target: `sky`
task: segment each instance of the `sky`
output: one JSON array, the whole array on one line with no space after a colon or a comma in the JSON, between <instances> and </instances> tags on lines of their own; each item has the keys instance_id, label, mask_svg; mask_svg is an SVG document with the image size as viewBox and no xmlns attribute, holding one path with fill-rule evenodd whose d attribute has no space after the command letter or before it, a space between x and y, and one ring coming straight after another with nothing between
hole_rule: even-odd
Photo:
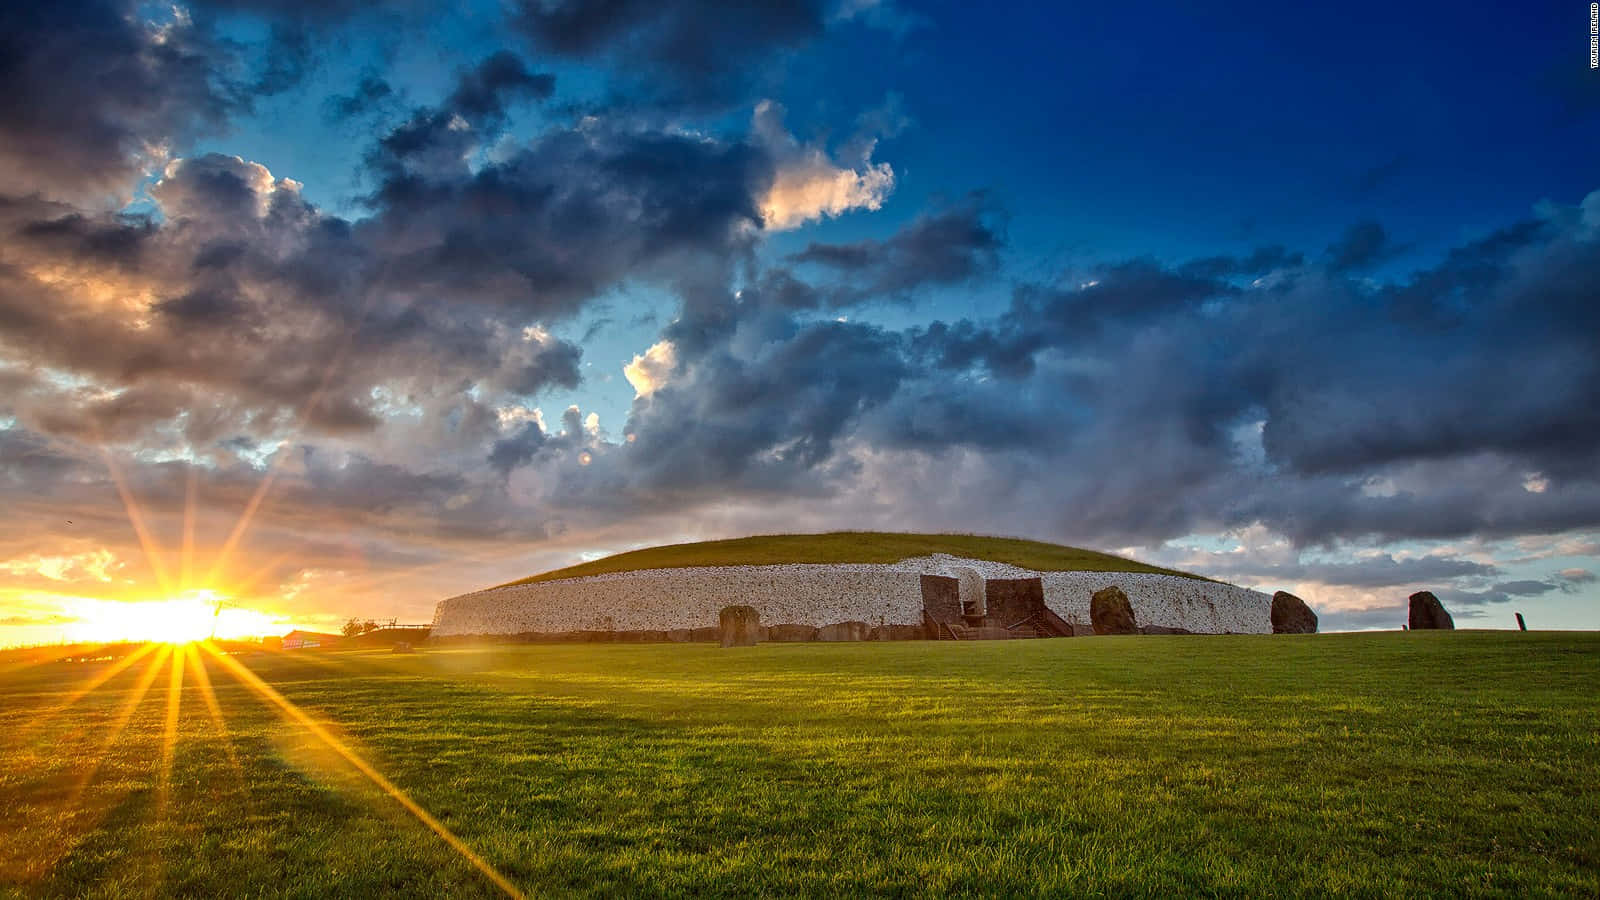
<instances>
[{"instance_id":1,"label":"sky","mask_svg":"<svg viewBox=\"0 0 1600 900\"><path fill-rule=\"evenodd\" d=\"M1399 627L1411 591L1434 590L1463 627L1600 629L1600 74L1588 67L1588 4L1352 4L1313 16L1286 4L937 4L894 0L401 2L229 0L167 4L68 0L0 9L0 646L135 632L153 603L221 604L239 634L334 626L351 617L426 623L441 598L637 546L758 533L855 529L992 533L1083 545L1307 599L1327 630Z\"/></svg>"}]
</instances>

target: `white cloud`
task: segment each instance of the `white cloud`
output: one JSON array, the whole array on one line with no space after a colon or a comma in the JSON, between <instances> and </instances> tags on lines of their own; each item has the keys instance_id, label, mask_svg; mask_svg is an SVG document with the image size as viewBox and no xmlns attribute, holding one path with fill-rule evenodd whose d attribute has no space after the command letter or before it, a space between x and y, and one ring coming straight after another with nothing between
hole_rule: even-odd
<instances>
[{"instance_id":1,"label":"white cloud","mask_svg":"<svg viewBox=\"0 0 1600 900\"><path fill-rule=\"evenodd\" d=\"M762 203L762 214L767 230L788 230L825 217L835 217L856 209L878 210L893 189L896 177L890 164L871 162L872 142L865 143L859 162L849 165L835 161L821 145L803 144L788 132L782 121L783 107L765 99L754 110L754 133L776 159L777 169L773 183Z\"/></svg>"},{"instance_id":2,"label":"white cloud","mask_svg":"<svg viewBox=\"0 0 1600 900\"><path fill-rule=\"evenodd\" d=\"M630 363L624 366L624 375L639 397L648 396L662 386L667 380L676 365L676 348L670 341L661 341L651 346L641 355L635 355Z\"/></svg>"},{"instance_id":3,"label":"white cloud","mask_svg":"<svg viewBox=\"0 0 1600 900\"><path fill-rule=\"evenodd\" d=\"M104 583L112 582L111 571L120 568L122 564L110 550L101 549L70 555L35 555L0 562L0 571L13 575L36 575L55 581L72 581L87 578Z\"/></svg>"},{"instance_id":4,"label":"white cloud","mask_svg":"<svg viewBox=\"0 0 1600 900\"><path fill-rule=\"evenodd\" d=\"M537 407L529 407L521 405L512 405L496 408L497 424L501 431L508 431L530 422L536 423L541 431L546 431L542 410Z\"/></svg>"}]
</instances>

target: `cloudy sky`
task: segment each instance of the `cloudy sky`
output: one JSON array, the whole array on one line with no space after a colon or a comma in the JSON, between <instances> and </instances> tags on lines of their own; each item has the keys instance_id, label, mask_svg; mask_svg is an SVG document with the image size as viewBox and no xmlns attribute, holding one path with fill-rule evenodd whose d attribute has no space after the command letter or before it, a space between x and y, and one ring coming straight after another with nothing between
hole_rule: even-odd
<instances>
[{"instance_id":1,"label":"cloudy sky","mask_svg":"<svg viewBox=\"0 0 1600 900\"><path fill-rule=\"evenodd\" d=\"M386 8L343 0L201 0L181 4L64 0L0 10L0 646L75 636L110 605L210 589L277 630L358 616L427 622L437 599L584 558L655 543L762 532L856 528L998 533L1093 546L1309 599L1328 628L1397 627L1410 591L1433 588L1464 626L1600 628L1600 80L1588 67L1587 3L1505 3L1497 10L1363 3L1309 20L1292 4L1023 4L1014 9L894 0L405 2Z\"/></svg>"}]
</instances>

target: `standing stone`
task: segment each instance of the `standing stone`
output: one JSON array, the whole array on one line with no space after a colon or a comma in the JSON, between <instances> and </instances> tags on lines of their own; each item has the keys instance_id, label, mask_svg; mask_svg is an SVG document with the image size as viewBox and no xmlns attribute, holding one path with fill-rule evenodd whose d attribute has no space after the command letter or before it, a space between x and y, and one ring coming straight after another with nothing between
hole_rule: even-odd
<instances>
[{"instance_id":1,"label":"standing stone","mask_svg":"<svg viewBox=\"0 0 1600 900\"><path fill-rule=\"evenodd\" d=\"M753 646L759 642L762 636L759 621L759 614L755 608L747 605L738 605L722 608L719 618L721 647Z\"/></svg>"},{"instance_id":2,"label":"standing stone","mask_svg":"<svg viewBox=\"0 0 1600 900\"><path fill-rule=\"evenodd\" d=\"M1135 634L1139 631L1129 599L1121 589L1115 586L1110 586L1092 594L1090 609L1093 630L1096 635Z\"/></svg>"},{"instance_id":3,"label":"standing stone","mask_svg":"<svg viewBox=\"0 0 1600 900\"><path fill-rule=\"evenodd\" d=\"M1270 615L1273 634L1307 634L1316 633L1318 628L1318 617L1301 598L1282 590L1273 594Z\"/></svg>"},{"instance_id":4,"label":"standing stone","mask_svg":"<svg viewBox=\"0 0 1600 900\"><path fill-rule=\"evenodd\" d=\"M1421 591L1411 595L1408 622L1410 630L1428 629L1441 630L1454 630L1453 619L1433 593L1428 591Z\"/></svg>"}]
</instances>

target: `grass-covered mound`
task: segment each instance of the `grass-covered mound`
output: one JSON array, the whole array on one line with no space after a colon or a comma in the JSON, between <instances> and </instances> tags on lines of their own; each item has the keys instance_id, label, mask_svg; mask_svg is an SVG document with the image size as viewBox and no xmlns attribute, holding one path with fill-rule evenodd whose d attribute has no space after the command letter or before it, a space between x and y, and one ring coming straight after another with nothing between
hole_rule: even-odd
<instances>
[{"instance_id":1,"label":"grass-covered mound","mask_svg":"<svg viewBox=\"0 0 1600 900\"><path fill-rule=\"evenodd\" d=\"M1079 548L1021 539L958 534L930 534L867 532L835 532L820 534L780 534L661 546L622 553L510 582L506 586L647 569L794 564L888 564L938 553L1003 563L1037 571L1107 571L1164 574L1193 578L1201 576L1153 566L1110 554Z\"/></svg>"}]
</instances>

